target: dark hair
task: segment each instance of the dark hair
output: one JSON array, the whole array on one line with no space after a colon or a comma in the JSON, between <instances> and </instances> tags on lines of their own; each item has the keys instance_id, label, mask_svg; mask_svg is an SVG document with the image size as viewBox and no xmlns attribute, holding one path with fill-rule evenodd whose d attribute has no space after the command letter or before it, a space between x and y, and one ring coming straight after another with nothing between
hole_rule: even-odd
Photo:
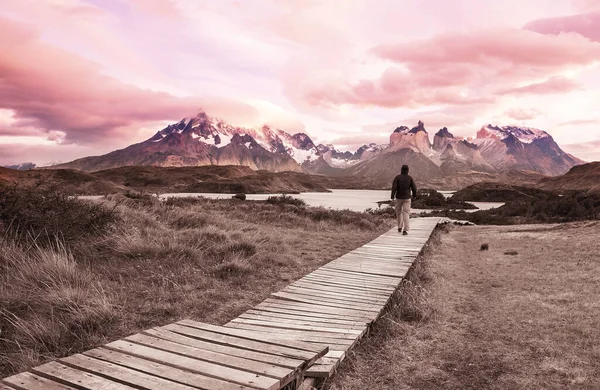
<instances>
[{"instance_id":1,"label":"dark hair","mask_svg":"<svg viewBox=\"0 0 600 390\"><path fill-rule=\"evenodd\" d=\"M403 165L401 168L401 173L404 174L408 174L409 170L409 169L408 165Z\"/></svg>"}]
</instances>

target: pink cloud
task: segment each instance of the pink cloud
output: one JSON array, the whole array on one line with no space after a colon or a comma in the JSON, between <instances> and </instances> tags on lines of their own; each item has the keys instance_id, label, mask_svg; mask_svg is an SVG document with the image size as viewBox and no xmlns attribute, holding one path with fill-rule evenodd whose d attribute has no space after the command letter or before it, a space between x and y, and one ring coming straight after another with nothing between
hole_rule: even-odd
<instances>
[{"instance_id":1,"label":"pink cloud","mask_svg":"<svg viewBox=\"0 0 600 390\"><path fill-rule=\"evenodd\" d=\"M311 105L333 107L345 104L361 106L400 107L414 108L430 105L468 105L493 102L496 96L495 92L502 88L500 95L508 91L514 93L541 93L564 92L576 88L573 83L563 78L556 78L563 72L591 64L600 59L600 45L575 34L552 36L516 29L505 29L442 34L429 39L377 46L371 51L375 55L398 64L385 70L378 79L370 80L361 79L355 82L334 80L326 82L315 79L306 81L300 91L300 98ZM546 82L519 88L520 83L547 77Z\"/></svg>"},{"instance_id":2,"label":"pink cloud","mask_svg":"<svg viewBox=\"0 0 600 390\"><path fill-rule=\"evenodd\" d=\"M571 0L572 3L574 7L580 11L593 11L600 10L600 0Z\"/></svg>"},{"instance_id":3,"label":"pink cloud","mask_svg":"<svg viewBox=\"0 0 600 390\"><path fill-rule=\"evenodd\" d=\"M505 115L513 119L518 120L531 120L536 118L542 113L538 110L534 109L513 108L506 111Z\"/></svg>"},{"instance_id":4,"label":"pink cloud","mask_svg":"<svg viewBox=\"0 0 600 390\"><path fill-rule=\"evenodd\" d=\"M561 33L566 33L573 32L579 34L596 42L600 42L600 12L594 12L590 13L552 18L540 19L528 23L523 27L526 29L544 34L552 34L557 35Z\"/></svg>"},{"instance_id":5,"label":"pink cloud","mask_svg":"<svg viewBox=\"0 0 600 390\"><path fill-rule=\"evenodd\" d=\"M549 79L543 82L530 84L525 86L502 90L498 93L503 94L544 94L565 93L580 89L582 87L577 83L564 77L557 76Z\"/></svg>"},{"instance_id":6,"label":"pink cloud","mask_svg":"<svg viewBox=\"0 0 600 390\"><path fill-rule=\"evenodd\" d=\"M36 127L46 132L61 131L66 133L65 141L81 143L100 141L107 138L129 139L133 130L152 121L175 120L195 114L200 108L211 114L228 120L233 119L242 120L256 117L257 113L253 107L233 100L206 98L179 98L167 93L145 90L104 75L99 65L44 42L34 29L12 19L0 18L0 27L0 106L14 111L15 127Z\"/></svg>"},{"instance_id":7,"label":"pink cloud","mask_svg":"<svg viewBox=\"0 0 600 390\"><path fill-rule=\"evenodd\" d=\"M562 145L561 144L561 148L567 152L576 156L586 161L600 161L600 139L591 141L578 143Z\"/></svg>"}]
</instances>

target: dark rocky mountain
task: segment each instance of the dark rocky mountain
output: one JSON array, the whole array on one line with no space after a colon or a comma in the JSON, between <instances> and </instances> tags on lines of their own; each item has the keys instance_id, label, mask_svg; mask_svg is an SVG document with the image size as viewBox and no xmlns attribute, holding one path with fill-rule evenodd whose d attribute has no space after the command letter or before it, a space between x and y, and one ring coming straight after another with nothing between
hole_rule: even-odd
<instances>
[{"instance_id":1,"label":"dark rocky mountain","mask_svg":"<svg viewBox=\"0 0 600 390\"><path fill-rule=\"evenodd\" d=\"M474 139L463 139L455 136L445 127L436 132L431 143L425 124L420 120L415 127L399 126L390 133L389 145L368 144L362 146L355 151L339 151L332 145L315 144L306 133L292 134L265 126L259 129L234 127L200 112L196 117L184 119L163 129L147 140L101 156L89 157L58 165L52 168L72 168L90 172L125 166L159 166L168 167L218 165L232 165L247 166L254 170L285 171L303 172L341 178L348 177L358 178L376 186L387 187L404 163L411 167L411 173L423 183L442 188L460 183L467 185L483 180L499 180L509 177L509 172L530 172L534 175L556 176L566 173L570 168L584 162L562 151L550 135L542 130L523 127L486 125L479 130Z\"/></svg>"}]
</instances>

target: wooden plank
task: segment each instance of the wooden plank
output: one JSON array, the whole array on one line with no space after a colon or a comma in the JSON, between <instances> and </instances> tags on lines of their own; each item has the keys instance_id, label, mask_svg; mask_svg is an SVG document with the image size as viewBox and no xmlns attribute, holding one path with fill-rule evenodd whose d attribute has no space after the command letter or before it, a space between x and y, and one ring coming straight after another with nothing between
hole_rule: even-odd
<instances>
[{"instance_id":1,"label":"wooden plank","mask_svg":"<svg viewBox=\"0 0 600 390\"><path fill-rule=\"evenodd\" d=\"M392 286L386 292L373 290L367 287L361 286L347 286L334 285L325 280L311 280L307 279L297 281L287 287L294 288L305 288L314 289L344 294L349 296L375 302L385 300L389 297L389 291L393 291Z\"/></svg>"},{"instance_id":2,"label":"wooden plank","mask_svg":"<svg viewBox=\"0 0 600 390\"><path fill-rule=\"evenodd\" d=\"M381 310L374 305L367 306L357 305L331 299L324 298L320 299L311 297L304 296L299 294L284 292L277 292L271 294L272 297L276 297L285 300L289 300L320 305L325 306L337 308L342 308L351 309L357 311L361 311L366 313L377 314Z\"/></svg>"},{"instance_id":3,"label":"wooden plank","mask_svg":"<svg viewBox=\"0 0 600 390\"><path fill-rule=\"evenodd\" d=\"M297 325L293 323L277 321L277 322L265 320L247 319L240 318L238 317L230 322L246 323L247 324L258 325L267 327L276 328L299 330L315 332L340 333L346 335L353 335L353 339L357 335L362 334L364 330L360 330L347 328L337 328L333 327L317 326Z\"/></svg>"},{"instance_id":4,"label":"wooden plank","mask_svg":"<svg viewBox=\"0 0 600 390\"><path fill-rule=\"evenodd\" d=\"M336 368L337 364L329 364L325 365L314 365L309 368L305 373L306 377L323 378L327 378L331 376Z\"/></svg>"},{"instance_id":5,"label":"wooden plank","mask_svg":"<svg viewBox=\"0 0 600 390\"><path fill-rule=\"evenodd\" d=\"M309 287L297 286L289 286L279 291L283 292L287 292L302 295L307 295L312 296L312 295L330 300L343 301L360 306L366 306L368 307L380 305L386 301L382 298L376 299L372 299L365 296L355 295L347 295L343 292L339 291L329 290L326 288L318 289Z\"/></svg>"},{"instance_id":6,"label":"wooden plank","mask_svg":"<svg viewBox=\"0 0 600 390\"><path fill-rule=\"evenodd\" d=\"M269 344L279 345L320 354L324 354L328 351L323 351L323 350L310 344L297 342L293 343L286 342L285 344L280 343L282 341L266 339L262 336L251 332L235 331L227 328L198 322L189 320L183 320L176 323L178 324L217 333L263 342Z\"/></svg>"},{"instance_id":7,"label":"wooden plank","mask_svg":"<svg viewBox=\"0 0 600 390\"><path fill-rule=\"evenodd\" d=\"M228 367L234 368L274 378L287 382L297 371L269 364L246 359L238 357L200 349L176 343L166 340L147 335L137 334L125 338L125 340L150 347L213 363Z\"/></svg>"},{"instance_id":8,"label":"wooden plank","mask_svg":"<svg viewBox=\"0 0 600 390\"><path fill-rule=\"evenodd\" d=\"M308 276L328 274L329 275L334 274L337 276L349 278L353 277L359 279L364 282L370 281L370 282L378 284L390 285L394 285L398 283L401 277L396 276L374 275L367 274L354 271L335 270L331 270L326 268L320 268L307 275Z\"/></svg>"},{"instance_id":9,"label":"wooden plank","mask_svg":"<svg viewBox=\"0 0 600 390\"><path fill-rule=\"evenodd\" d=\"M334 273L327 275L309 275L301 279L302 281L321 282L346 286L362 289L366 291L383 292L387 293L391 290L395 289L402 279L400 277L398 283L392 284L387 284L372 282L365 280L347 278L343 275L335 275L335 270L330 270Z\"/></svg>"},{"instance_id":10,"label":"wooden plank","mask_svg":"<svg viewBox=\"0 0 600 390\"><path fill-rule=\"evenodd\" d=\"M231 322L225 325L231 329L242 330L248 330L265 334L287 341L298 340L302 339L305 342L313 343L316 342L335 343L347 345L351 344L355 339L352 335L348 335L340 333L330 333L324 332L304 331L300 330L264 327L259 325L247 324L236 322ZM282 336L295 336L293 337L280 337Z\"/></svg>"},{"instance_id":11,"label":"wooden plank","mask_svg":"<svg viewBox=\"0 0 600 390\"><path fill-rule=\"evenodd\" d=\"M370 282L378 284L391 285L395 285L402 279L399 277L391 276L371 275L353 272L354 271L333 271L326 269L320 268L307 275L314 276L330 276L332 275L352 279L358 279L364 282Z\"/></svg>"},{"instance_id":12,"label":"wooden plank","mask_svg":"<svg viewBox=\"0 0 600 390\"><path fill-rule=\"evenodd\" d=\"M253 310L287 314L305 316L308 318L326 318L338 320L347 320L357 322L369 323L371 321L364 317L345 316L344 314L337 314L318 311L318 307L316 307L314 311L312 308L305 308L282 305L268 304L269 305L258 306Z\"/></svg>"},{"instance_id":13,"label":"wooden plank","mask_svg":"<svg viewBox=\"0 0 600 390\"><path fill-rule=\"evenodd\" d=\"M329 265L329 264L322 267L322 268L326 269L337 270L350 270L359 272L367 274L378 275L390 276L391 275L399 275L404 277L405 273L394 273L376 270L374 270L362 269L358 267L345 266Z\"/></svg>"},{"instance_id":14,"label":"wooden plank","mask_svg":"<svg viewBox=\"0 0 600 390\"><path fill-rule=\"evenodd\" d=\"M93 357L77 354L59 360L60 363L78 370L88 372L92 374L104 377L112 381L122 383L137 388L139 387L151 389L172 390L193 390L193 387L177 383L150 375L106 361L93 358Z\"/></svg>"},{"instance_id":15,"label":"wooden plank","mask_svg":"<svg viewBox=\"0 0 600 390\"><path fill-rule=\"evenodd\" d=\"M339 280L339 281L334 278L328 278L318 279L307 279L302 283L316 284L322 286L334 288L344 289L352 291L357 294L363 293L367 294L374 293L385 293L387 297L392 294L397 288L397 286L392 287L388 287L384 289L378 289L364 285L360 285L349 282Z\"/></svg>"},{"instance_id":16,"label":"wooden plank","mask_svg":"<svg viewBox=\"0 0 600 390\"><path fill-rule=\"evenodd\" d=\"M288 301L277 299L273 299L269 298L268 301L262 303L256 306L257 308L272 307L283 308L293 310L320 313L329 313L339 315L347 315L347 318L363 319L369 321L373 319L373 314L361 311L345 308L341 308L325 307L319 304L311 303Z\"/></svg>"},{"instance_id":17,"label":"wooden plank","mask_svg":"<svg viewBox=\"0 0 600 390\"><path fill-rule=\"evenodd\" d=\"M158 377L188 385L205 389L218 390L245 389L250 389L252 388L214 378L194 373L188 371L165 365L120 352L100 347L83 353L84 355L118 364L127 367Z\"/></svg>"},{"instance_id":18,"label":"wooden plank","mask_svg":"<svg viewBox=\"0 0 600 390\"><path fill-rule=\"evenodd\" d=\"M390 291L395 290L401 279L395 284L381 285L366 282L359 279L347 278L342 275L332 275L319 274L317 275L311 275L311 277L303 278L295 282L294 285L301 284L313 284L330 286L341 291L345 290L350 293L364 295L376 298L385 298L389 296Z\"/></svg>"},{"instance_id":19,"label":"wooden plank","mask_svg":"<svg viewBox=\"0 0 600 390\"><path fill-rule=\"evenodd\" d=\"M261 320L261 319L273 321L281 321L290 323L309 324L323 326L329 325L337 327L353 329L361 329L367 326L367 322L354 322L339 320L334 320L327 318L313 318L297 315L292 315L280 313L264 312L259 311L257 315L252 312L246 312L239 316L238 318Z\"/></svg>"},{"instance_id":20,"label":"wooden plank","mask_svg":"<svg viewBox=\"0 0 600 390\"><path fill-rule=\"evenodd\" d=\"M52 362L30 369L35 374L45 376L55 381L67 384L76 388L91 389L116 390L128 390L135 389L135 387L128 386L105 378L100 376L96 375L66 366L57 362Z\"/></svg>"},{"instance_id":21,"label":"wooden plank","mask_svg":"<svg viewBox=\"0 0 600 390\"><path fill-rule=\"evenodd\" d=\"M351 325L362 326L370 322L369 320L362 318L346 317L342 315L327 313L311 312L310 309L300 309L296 310L288 307L282 308L270 306L258 307L249 310L242 314L247 314L261 316L267 316L283 318L300 319L312 322L327 322Z\"/></svg>"},{"instance_id":22,"label":"wooden plank","mask_svg":"<svg viewBox=\"0 0 600 390\"><path fill-rule=\"evenodd\" d=\"M384 305L387 300L379 299L370 299L356 295L349 295L339 291L323 289L299 286L289 286L280 291L310 296L312 296L324 298L333 299L337 301L344 301L352 304L363 305L369 307L373 306Z\"/></svg>"},{"instance_id":23,"label":"wooden plank","mask_svg":"<svg viewBox=\"0 0 600 390\"><path fill-rule=\"evenodd\" d=\"M294 369L305 366L304 360L290 358L283 356L279 356L240 348L230 347L225 345L207 342L193 338L184 336L176 333L157 328L152 328L141 333L146 334L156 337L205 350L217 352L224 354L267 363L287 368Z\"/></svg>"},{"instance_id":24,"label":"wooden plank","mask_svg":"<svg viewBox=\"0 0 600 390\"><path fill-rule=\"evenodd\" d=\"M232 347L243 348L249 350L297 359L301 359L310 362L316 361L314 353L307 351L298 350L293 348L269 344L253 340L249 340L236 337L207 332L200 329L193 328L176 324L171 324L160 328L187 336L210 342L218 343Z\"/></svg>"},{"instance_id":25,"label":"wooden plank","mask_svg":"<svg viewBox=\"0 0 600 390\"><path fill-rule=\"evenodd\" d=\"M2 382L10 389L9 385L19 390L73 390L75 388L46 378L30 372L24 372L3 379Z\"/></svg>"},{"instance_id":26,"label":"wooden plank","mask_svg":"<svg viewBox=\"0 0 600 390\"><path fill-rule=\"evenodd\" d=\"M105 345L106 348L121 352L166 365L203 375L254 388L272 390L279 389L280 380L231 368L220 365L191 358L148 347L122 340L119 340Z\"/></svg>"},{"instance_id":27,"label":"wooden plank","mask_svg":"<svg viewBox=\"0 0 600 390\"><path fill-rule=\"evenodd\" d=\"M390 294L388 293L382 294L363 289L364 290L357 290L356 288L328 285L326 282L320 283L304 281L298 281L291 285L295 287L300 287L313 289L317 291L326 291L335 292L343 294L350 296L361 297L367 297L373 300L385 300L389 299Z\"/></svg>"}]
</instances>

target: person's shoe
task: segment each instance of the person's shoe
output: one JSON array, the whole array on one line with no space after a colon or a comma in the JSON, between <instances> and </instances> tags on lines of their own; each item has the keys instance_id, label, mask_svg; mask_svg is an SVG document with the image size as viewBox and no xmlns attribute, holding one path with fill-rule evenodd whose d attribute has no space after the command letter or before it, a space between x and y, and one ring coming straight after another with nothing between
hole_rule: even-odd
<instances>
[{"instance_id":1,"label":"person's shoe","mask_svg":"<svg viewBox=\"0 0 600 390\"><path fill-rule=\"evenodd\" d=\"M403 234L404 235L408 235L408 232L407 231L403 231L402 235Z\"/></svg>"},{"instance_id":2,"label":"person's shoe","mask_svg":"<svg viewBox=\"0 0 600 390\"><path fill-rule=\"evenodd\" d=\"M400 228L398 228L398 232L402 232L402 229Z\"/></svg>"}]
</instances>

